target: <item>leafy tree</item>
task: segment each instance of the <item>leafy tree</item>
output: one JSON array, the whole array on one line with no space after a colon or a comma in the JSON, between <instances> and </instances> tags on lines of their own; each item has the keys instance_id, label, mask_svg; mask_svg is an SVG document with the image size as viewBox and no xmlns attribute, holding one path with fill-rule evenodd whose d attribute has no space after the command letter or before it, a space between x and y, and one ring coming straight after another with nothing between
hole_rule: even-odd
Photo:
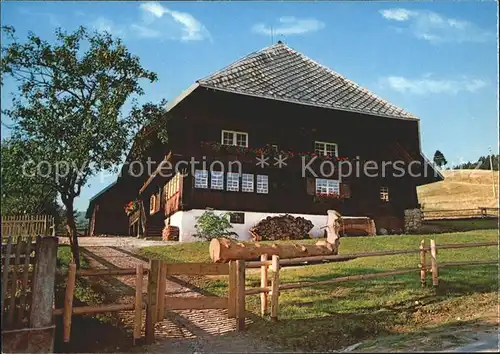
<instances>
[{"instance_id":1,"label":"leafy tree","mask_svg":"<svg viewBox=\"0 0 500 354\"><path fill-rule=\"evenodd\" d=\"M25 145L25 169L30 173L37 172L38 182L56 191L65 207L66 219L66 229L70 237L74 262L79 266L79 255L73 203L90 177L103 170L115 171L122 160L137 132L144 131L145 126L164 127L158 123L163 115L163 101L158 105L151 103L138 107L135 97L144 93L140 85L140 80L157 81L157 74L143 68L138 57L132 55L120 40L107 33L89 32L83 26L70 34L57 28L53 45L30 32L25 41L21 42L16 38L14 27L1 27L5 35L1 61L2 81L9 75L18 85L10 108L2 112L13 121L12 136ZM129 114L124 113L123 105L130 101L133 107ZM166 136L162 128L155 130L163 142ZM141 144L133 144L140 154Z\"/></svg>"},{"instance_id":2,"label":"leafy tree","mask_svg":"<svg viewBox=\"0 0 500 354\"><path fill-rule=\"evenodd\" d=\"M57 191L49 186L42 183L37 183L39 178L22 173L21 165L26 160L25 147L22 141L18 141L11 139L3 139L1 147L1 157L2 165L1 169L2 189L1 203L2 205L2 215L37 214L42 214L54 216L57 222L63 209L57 204Z\"/></svg>"},{"instance_id":3,"label":"leafy tree","mask_svg":"<svg viewBox=\"0 0 500 354\"><path fill-rule=\"evenodd\" d=\"M197 231L197 233L193 236L209 241L218 237L228 237L233 238L238 235L231 230L232 226L228 219L229 214L227 213L219 215L215 214L213 210L208 209L200 216L195 218L197 222L195 226Z\"/></svg>"},{"instance_id":4,"label":"leafy tree","mask_svg":"<svg viewBox=\"0 0 500 354\"><path fill-rule=\"evenodd\" d=\"M434 155L433 160L436 165L441 168L441 167L446 165L447 163L447 161L441 151L437 150Z\"/></svg>"}]
</instances>

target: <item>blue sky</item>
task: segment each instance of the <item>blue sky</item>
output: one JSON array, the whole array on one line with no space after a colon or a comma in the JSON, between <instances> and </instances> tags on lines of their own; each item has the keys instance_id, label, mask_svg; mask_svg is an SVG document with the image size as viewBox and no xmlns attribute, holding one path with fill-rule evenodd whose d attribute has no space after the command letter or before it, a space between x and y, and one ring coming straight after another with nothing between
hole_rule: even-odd
<instances>
[{"instance_id":1,"label":"blue sky","mask_svg":"<svg viewBox=\"0 0 500 354\"><path fill-rule=\"evenodd\" d=\"M327 66L396 105L419 116L423 151L430 159L436 149L441 150L452 164L475 159L488 153L488 146L498 153L498 121L497 2L437 2L309 2L192 2L2 2L2 25L14 25L21 39L30 30L47 39L52 39L56 26L70 31L80 25L99 30L105 30L123 38L131 52L139 56L145 67L158 73L160 82L144 85L146 94L142 101L158 101L162 98L173 99L196 80L208 75L245 55L280 39L294 49ZM86 210L89 198L114 180L114 175L101 175L93 178L76 201L76 208ZM8 81L2 90L2 108L6 107L13 86ZM2 125L2 136L8 135L8 130Z\"/></svg>"}]
</instances>

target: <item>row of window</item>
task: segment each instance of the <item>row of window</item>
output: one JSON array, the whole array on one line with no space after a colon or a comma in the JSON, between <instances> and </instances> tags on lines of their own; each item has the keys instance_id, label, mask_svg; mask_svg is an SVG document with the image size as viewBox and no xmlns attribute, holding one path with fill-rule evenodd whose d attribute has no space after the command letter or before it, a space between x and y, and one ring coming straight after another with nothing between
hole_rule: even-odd
<instances>
[{"instance_id":1,"label":"row of window","mask_svg":"<svg viewBox=\"0 0 500 354\"><path fill-rule=\"evenodd\" d=\"M222 130L221 143L224 145L244 147L248 147L248 133L235 131ZM334 156L338 156L338 151L336 143L329 142L315 141L315 151L317 154L327 156L327 155ZM273 144L273 149L278 150L278 146Z\"/></svg>"},{"instance_id":2,"label":"row of window","mask_svg":"<svg viewBox=\"0 0 500 354\"><path fill-rule=\"evenodd\" d=\"M225 190L230 191L254 192L254 188L257 193L264 194L268 193L268 175L255 175L247 173L243 173L241 174L233 172L227 172L225 180ZM209 189L209 170L195 170L195 180L194 184L195 188L200 188ZM224 173L219 171L211 171L210 176L210 189L219 190L224 190Z\"/></svg>"},{"instance_id":3,"label":"row of window","mask_svg":"<svg viewBox=\"0 0 500 354\"><path fill-rule=\"evenodd\" d=\"M255 175L247 173L243 173L241 174L233 172L227 172L226 177L226 191L232 191L253 192L256 186L256 192L262 194L268 194L268 175ZM315 190L316 194L332 194L330 195L340 194L340 182L337 180L316 178L315 181ZM195 170L195 188L209 189L209 175L208 170ZM212 171L210 174L210 189L219 190L224 190L224 173L219 171ZM382 186L380 188L380 199L384 201L389 201L389 191L388 187ZM254 177L256 177L256 184L254 185Z\"/></svg>"}]
</instances>

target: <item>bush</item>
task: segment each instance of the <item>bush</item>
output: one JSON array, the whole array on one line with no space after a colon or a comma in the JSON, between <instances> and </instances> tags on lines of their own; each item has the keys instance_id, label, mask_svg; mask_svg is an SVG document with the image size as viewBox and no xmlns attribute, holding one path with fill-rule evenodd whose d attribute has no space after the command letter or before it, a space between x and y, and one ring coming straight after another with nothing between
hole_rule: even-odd
<instances>
[{"instance_id":1,"label":"bush","mask_svg":"<svg viewBox=\"0 0 500 354\"><path fill-rule=\"evenodd\" d=\"M216 215L213 210L206 210L202 215L196 218L197 223L195 225L197 232L194 236L202 239L208 241L212 240L213 238L222 237L237 238L237 234L231 230L232 226L228 219L230 213L225 213L220 215Z\"/></svg>"}]
</instances>

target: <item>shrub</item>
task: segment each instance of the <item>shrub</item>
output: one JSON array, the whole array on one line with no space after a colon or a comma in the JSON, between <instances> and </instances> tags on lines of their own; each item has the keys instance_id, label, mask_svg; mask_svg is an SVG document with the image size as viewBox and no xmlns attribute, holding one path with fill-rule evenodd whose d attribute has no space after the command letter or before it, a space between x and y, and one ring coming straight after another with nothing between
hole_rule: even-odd
<instances>
[{"instance_id":1,"label":"shrub","mask_svg":"<svg viewBox=\"0 0 500 354\"><path fill-rule=\"evenodd\" d=\"M222 237L237 238L237 234L231 230L232 226L228 219L230 213L226 213L219 215L215 214L213 210L208 209L200 216L195 218L197 222L195 226L197 231L197 232L194 236L202 239L208 241L212 240L213 238Z\"/></svg>"}]
</instances>

